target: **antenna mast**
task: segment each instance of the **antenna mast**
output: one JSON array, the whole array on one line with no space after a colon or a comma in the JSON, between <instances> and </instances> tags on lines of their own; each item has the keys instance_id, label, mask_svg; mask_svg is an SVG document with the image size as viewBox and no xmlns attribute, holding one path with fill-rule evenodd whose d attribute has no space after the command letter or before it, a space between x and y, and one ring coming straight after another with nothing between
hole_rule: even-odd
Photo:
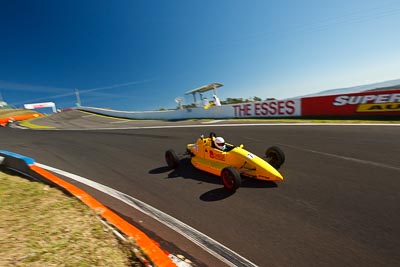
<instances>
[{"instance_id":1,"label":"antenna mast","mask_svg":"<svg viewBox=\"0 0 400 267\"><path fill-rule=\"evenodd\" d=\"M81 105L81 101L79 91L78 89L75 89L76 100L77 100L76 104L79 108Z\"/></svg>"}]
</instances>

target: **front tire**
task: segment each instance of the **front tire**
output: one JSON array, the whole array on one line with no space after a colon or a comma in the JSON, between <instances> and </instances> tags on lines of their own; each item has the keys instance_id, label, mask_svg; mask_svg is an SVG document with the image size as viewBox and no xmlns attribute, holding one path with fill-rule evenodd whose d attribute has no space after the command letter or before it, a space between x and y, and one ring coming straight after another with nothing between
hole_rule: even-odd
<instances>
[{"instance_id":1,"label":"front tire","mask_svg":"<svg viewBox=\"0 0 400 267\"><path fill-rule=\"evenodd\" d=\"M179 158L174 150L170 149L171 150L167 150L165 154L165 159L169 168L171 169L175 169L178 168L179 164Z\"/></svg>"},{"instance_id":2,"label":"front tire","mask_svg":"<svg viewBox=\"0 0 400 267\"><path fill-rule=\"evenodd\" d=\"M283 151L277 146L272 146L267 149L265 154L267 159L267 162L273 167L278 170L285 161L285 155Z\"/></svg>"},{"instance_id":3,"label":"front tire","mask_svg":"<svg viewBox=\"0 0 400 267\"><path fill-rule=\"evenodd\" d=\"M222 170L221 175L222 182L225 188L230 191L233 192L234 192L240 187L241 183L241 177L239 172L235 168L231 167L227 167Z\"/></svg>"}]
</instances>

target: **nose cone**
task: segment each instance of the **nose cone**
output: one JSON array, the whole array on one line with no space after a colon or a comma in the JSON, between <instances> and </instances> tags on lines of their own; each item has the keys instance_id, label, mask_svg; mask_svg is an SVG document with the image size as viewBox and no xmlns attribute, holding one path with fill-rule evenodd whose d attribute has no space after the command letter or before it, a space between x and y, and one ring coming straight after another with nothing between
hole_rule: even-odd
<instances>
[{"instance_id":1,"label":"nose cone","mask_svg":"<svg viewBox=\"0 0 400 267\"><path fill-rule=\"evenodd\" d=\"M273 174L272 172L275 181L283 181L284 178L283 177L275 168Z\"/></svg>"},{"instance_id":2,"label":"nose cone","mask_svg":"<svg viewBox=\"0 0 400 267\"><path fill-rule=\"evenodd\" d=\"M284 179L281 173L278 171L273 167L267 163L266 162L263 166L263 168L260 168L259 171L258 178L263 180L274 181L283 181Z\"/></svg>"},{"instance_id":3,"label":"nose cone","mask_svg":"<svg viewBox=\"0 0 400 267\"><path fill-rule=\"evenodd\" d=\"M242 148L238 148L233 149L230 153L236 157L237 157L243 161L239 161L237 168L248 168L250 171L247 172L249 176L254 177L261 180L272 181L283 181L283 176L273 167L266 161L259 157L247 151ZM243 165L244 160L245 164Z\"/></svg>"}]
</instances>

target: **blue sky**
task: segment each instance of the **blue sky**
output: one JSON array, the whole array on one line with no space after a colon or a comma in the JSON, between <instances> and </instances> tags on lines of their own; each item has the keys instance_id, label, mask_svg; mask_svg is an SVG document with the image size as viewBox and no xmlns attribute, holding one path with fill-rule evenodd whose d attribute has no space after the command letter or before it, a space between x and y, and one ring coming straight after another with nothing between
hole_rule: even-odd
<instances>
[{"instance_id":1,"label":"blue sky","mask_svg":"<svg viewBox=\"0 0 400 267\"><path fill-rule=\"evenodd\" d=\"M0 0L0 91L5 101L19 107L26 103L54 101L59 108L66 108L76 105L74 89L79 88L83 105L110 108L121 110L149 110L175 107L174 97L183 97L185 103L191 102L191 96L184 97L184 92L209 83L218 82L226 85L218 91L220 98L235 97L288 98L329 89L354 86L400 78L400 0L339 0L333 1L305 0L301 1L289 0L270 1L264 0L241 1L237 0L202 1L188 0L118 0L114 1L90 0L49 1L43 0Z\"/></svg>"}]
</instances>

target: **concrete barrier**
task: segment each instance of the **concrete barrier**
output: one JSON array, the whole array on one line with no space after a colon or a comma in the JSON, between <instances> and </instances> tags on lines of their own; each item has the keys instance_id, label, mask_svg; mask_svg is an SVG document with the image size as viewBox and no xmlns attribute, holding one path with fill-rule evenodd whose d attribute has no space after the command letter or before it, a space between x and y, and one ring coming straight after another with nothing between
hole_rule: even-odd
<instances>
[{"instance_id":1,"label":"concrete barrier","mask_svg":"<svg viewBox=\"0 0 400 267\"><path fill-rule=\"evenodd\" d=\"M400 89L392 89L388 90L370 91L337 95L317 96L292 99L263 101L233 104L218 106L212 106L207 109L200 107L184 109L157 111L122 111L90 107L79 107L77 109L109 116L123 118L143 120L174 120L197 119L219 119L242 118L271 118L308 117L364 118L372 117L381 118L394 118L396 119L400 117Z\"/></svg>"},{"instance_id":2,"label":"concrete barrier","mask_svg":"<svg viewBox=\"0 0 400 267\"><path fill-rule=\"evenodd\" d=\"M243 103L218 106L212 106L207 109L200 107L183 109L159 111L122 111L91 107L80 107L75 109L113 117L143 120L174 120L197 119L217 119L240 118L259 118L294 117L301 116L301 104L300 99L289 99L287 100L277 100Z\"/></svg>"}]
</instances>

